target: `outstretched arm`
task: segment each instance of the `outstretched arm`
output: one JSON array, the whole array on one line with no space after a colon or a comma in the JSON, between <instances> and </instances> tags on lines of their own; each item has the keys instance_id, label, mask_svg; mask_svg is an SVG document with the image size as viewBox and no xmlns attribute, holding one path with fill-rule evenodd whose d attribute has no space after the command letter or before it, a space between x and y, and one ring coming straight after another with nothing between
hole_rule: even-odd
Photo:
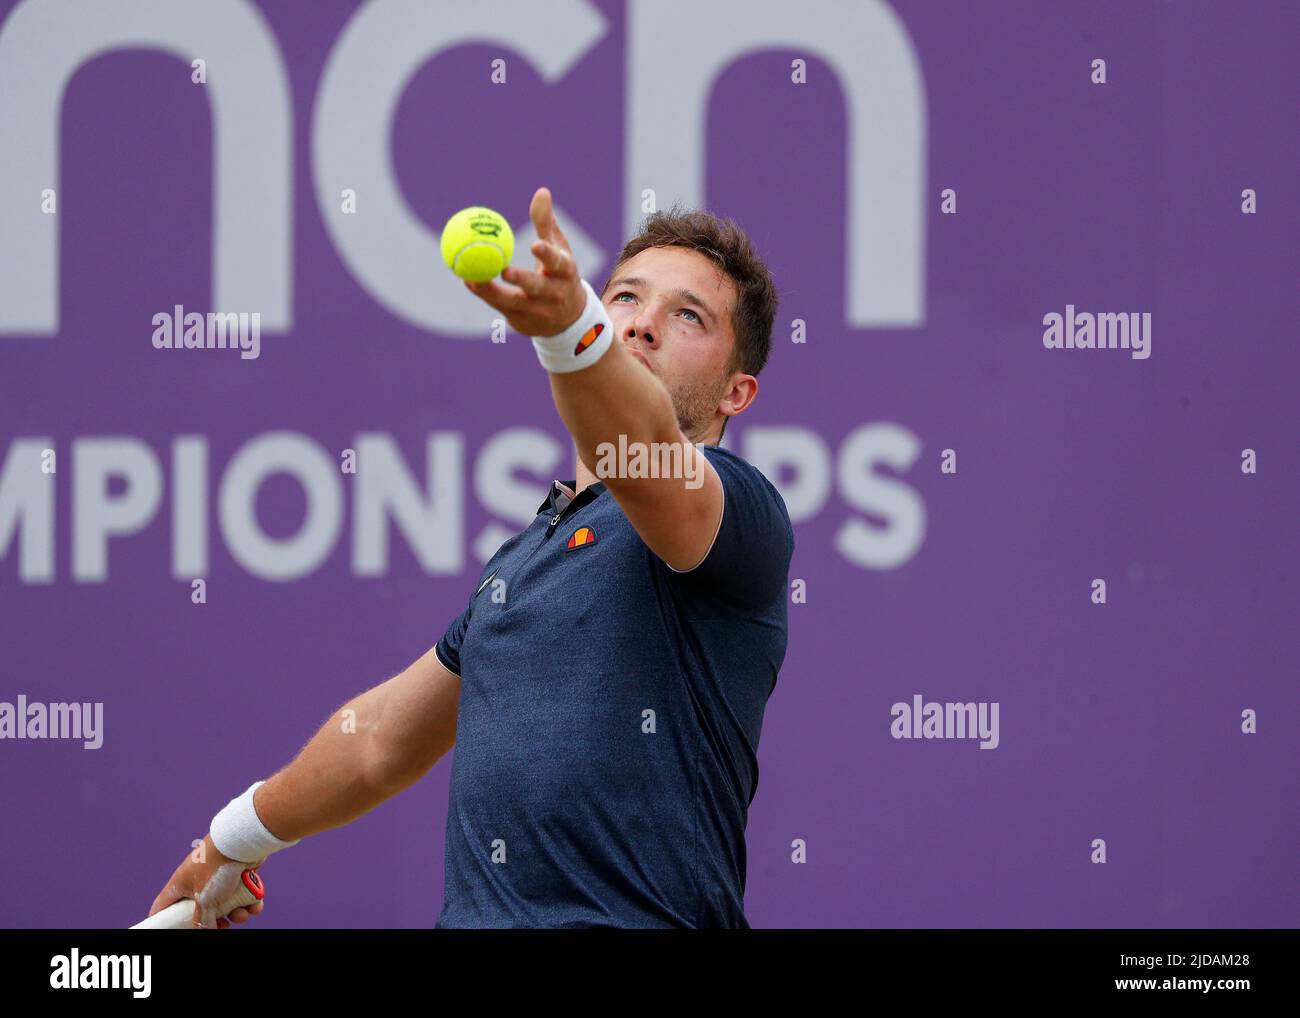
<instances>
[{"instance_id":1,"label":"outstretched arm","mask_svg":"<svg viewBox=\"0 0 1300 1018\"><path fill-rule=\"evenodd\" d=\"M575 357L571 370L550 370L551 389L558 411L575 442L582 462L608 487L647 546L672 568L682 571L694 568L707 554L723 512L723 491L719 477L702 452L682 433L670 395L658 378L639 364L617 336L591 365L581 366L581 355ZM606 311L591 307L568 242L554 217L549 189L539 188L529 209L539 238L531 247L538 264L533 272L509 265L502 274L504 282L467 283L466 287L502 313L516 330L532 337L554 337L588 321L596 310L602 311L601 327L614 331ZM627 449L639 446L655 456L666 453L669 461L680 465L680 477L631 477L601 469L622 441Z\"/></svg>"}]
</instances>

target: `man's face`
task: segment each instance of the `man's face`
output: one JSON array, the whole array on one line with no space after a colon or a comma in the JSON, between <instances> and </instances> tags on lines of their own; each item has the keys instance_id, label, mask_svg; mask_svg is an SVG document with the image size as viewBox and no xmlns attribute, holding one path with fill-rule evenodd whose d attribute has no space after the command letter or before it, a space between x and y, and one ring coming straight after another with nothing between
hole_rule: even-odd
<instances>
[{"instance_id":1,"label":"man's face","mask_svg":"<svg viewBox=\"0 0 1300 1018\"><path fill-rule=\"evenodd\" d=\"M713 426L720 402L731 388L730 362L736 343L731 320L738 293L732 280L705 255L681 247L657 247L641 251L618 268L601 298L616 329L616 336L658 377L670 393L682 432L694 442L704 439Z\"/></svg>"}]
</instances>

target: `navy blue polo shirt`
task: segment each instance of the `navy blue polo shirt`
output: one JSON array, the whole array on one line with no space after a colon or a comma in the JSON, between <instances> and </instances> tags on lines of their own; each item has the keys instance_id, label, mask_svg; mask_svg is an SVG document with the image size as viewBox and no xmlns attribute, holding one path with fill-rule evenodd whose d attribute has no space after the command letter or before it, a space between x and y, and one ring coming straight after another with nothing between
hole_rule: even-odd
<instances>
[{"instance_id":1,"label":"navy blue polo shirt","mask_svg":"<svg viewBox=\"0 0 1300 1018\"><path fill-rule=\"evenodd\" d=\"M445 902L436 927L749 927L742 908L747 864L743 830L758 780L757 751L763 714L785 653L787 638L787 579L794 538L786 507L775 487L754 467L720 446L700 446L724 484L724 508L719 529L704 562L687 573L672 569L647 548L606 486L595 482L574 497L557 481L532 524L504 543L484 568L468 606L435 646L442 664L462 677L445 844Z\"/></svg>"}]
</instances>

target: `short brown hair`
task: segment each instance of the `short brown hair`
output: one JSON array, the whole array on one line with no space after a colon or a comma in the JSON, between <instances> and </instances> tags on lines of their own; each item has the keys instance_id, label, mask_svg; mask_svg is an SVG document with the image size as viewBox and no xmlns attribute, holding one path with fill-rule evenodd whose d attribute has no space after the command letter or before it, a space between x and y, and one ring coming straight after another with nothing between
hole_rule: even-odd
<instances>
[{"instance_id":1,"label":"short brown hair","mask_svg":"<svg viewBox=\"0 0 1300 1018\"><path fill-rule=\"evenodd\" d=\"M748 235L731 219L721 219L707 211L682 209L676 202L671 209L657 211L649 215L638 234L626 243L601 291L602 296L621 265L644 250L655 247L682 247L704 254L731 278L737 288L737 300L732 316L735 345L729 369L757 376L767 362L772 347L772 330L779 299L770 271L757 253Z\"/></svg>"}]
</instances>

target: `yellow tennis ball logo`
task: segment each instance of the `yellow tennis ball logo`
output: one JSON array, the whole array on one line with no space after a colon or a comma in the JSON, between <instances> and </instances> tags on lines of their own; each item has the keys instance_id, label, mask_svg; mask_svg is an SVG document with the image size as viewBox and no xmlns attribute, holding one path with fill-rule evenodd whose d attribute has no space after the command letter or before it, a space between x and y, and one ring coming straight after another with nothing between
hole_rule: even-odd
<instances>
[{"instance_id":1,"label":"yellow tennis ball logo","mask_svg":"<svg viewBox=\"0 0 1300 1018\"><path fill-rule=\"evenodd\" d=\"M474 206L458 211L448 220L441 235L441 250L444 261L457 276L470 281L485 282L499 275L512 259L514 242L513 233L507 221L500 214L489 208Z\"/></svg>"}]
</instances>

